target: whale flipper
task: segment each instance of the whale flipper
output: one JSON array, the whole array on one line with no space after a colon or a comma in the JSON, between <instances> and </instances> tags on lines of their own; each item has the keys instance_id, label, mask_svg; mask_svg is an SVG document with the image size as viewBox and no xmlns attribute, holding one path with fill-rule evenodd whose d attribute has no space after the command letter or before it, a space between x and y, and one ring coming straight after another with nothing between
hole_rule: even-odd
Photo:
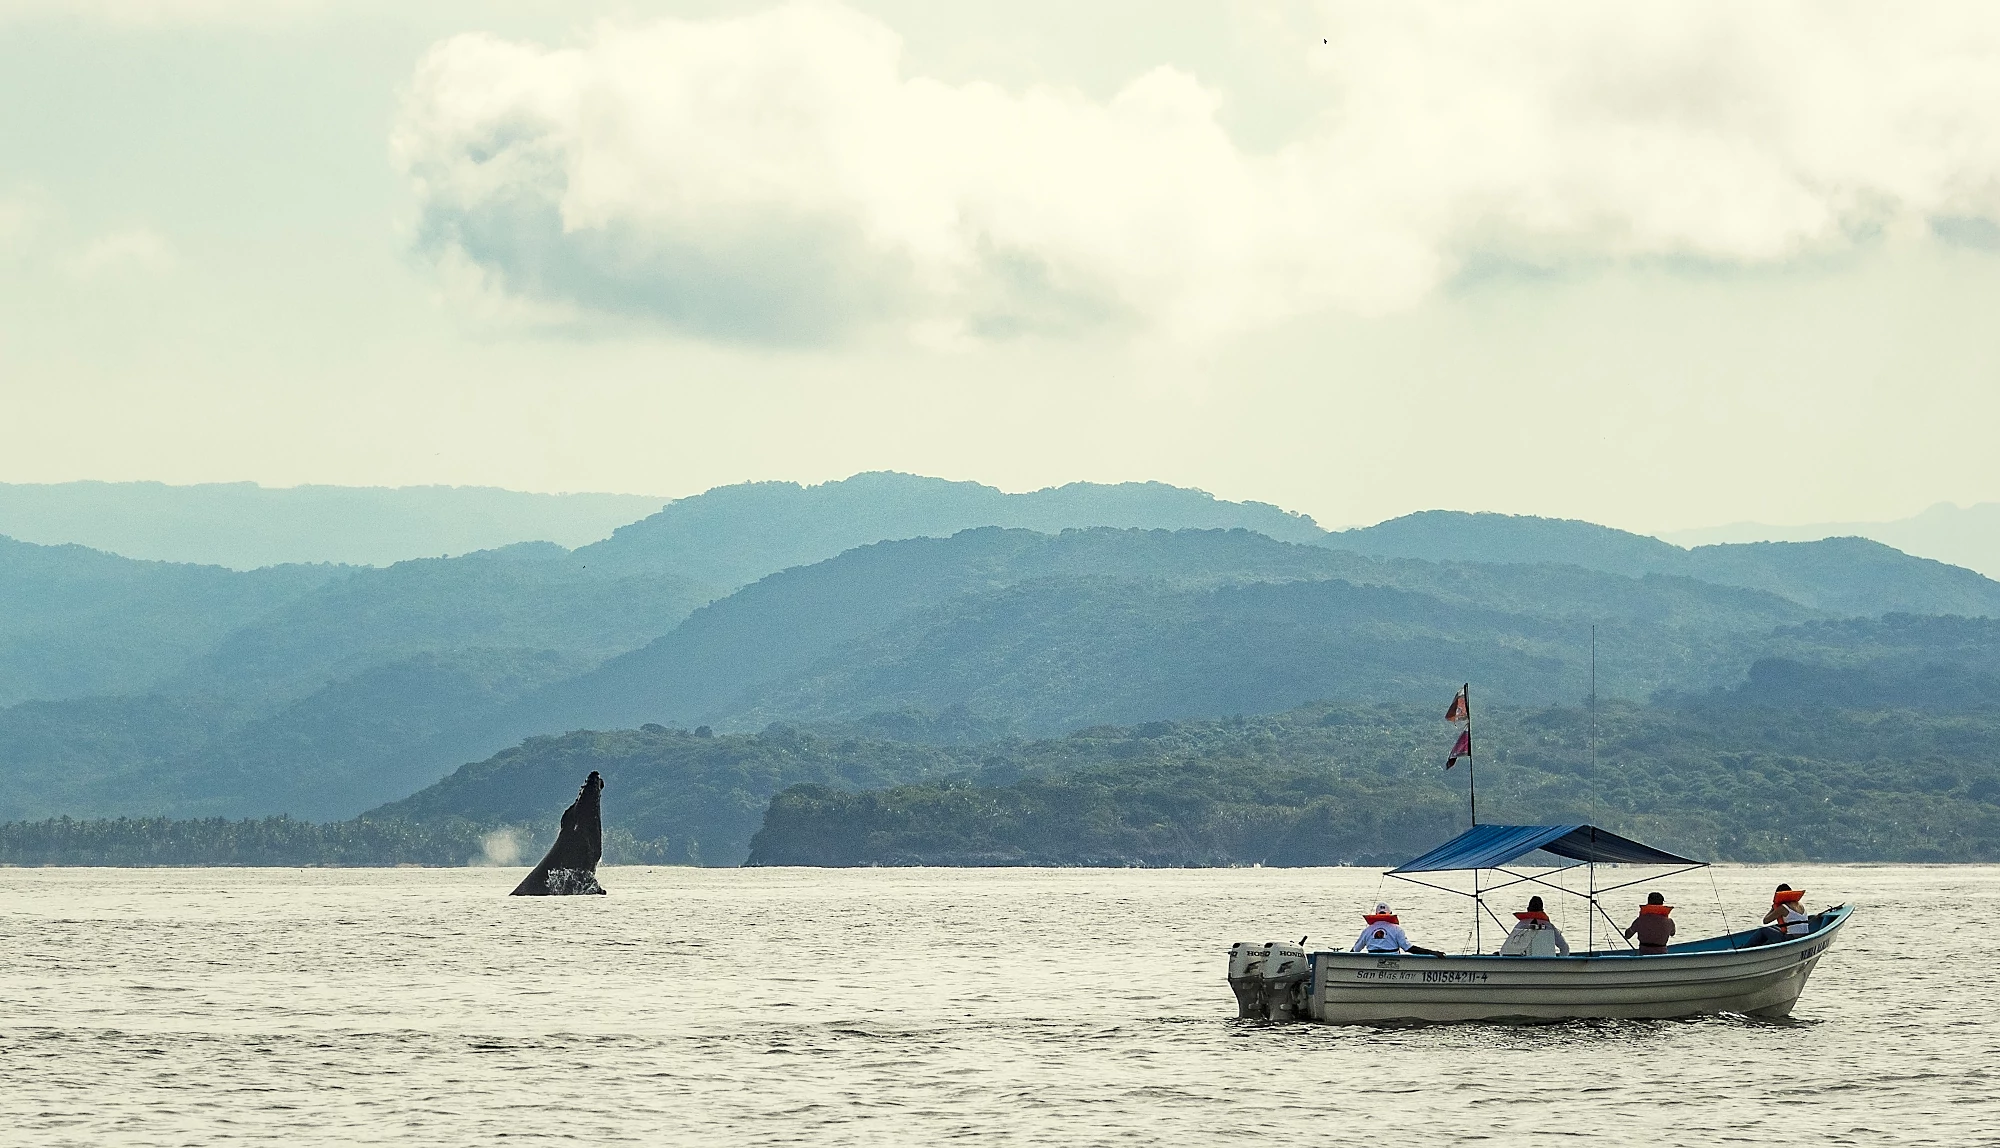
<instances>
[{"instance_id":1,"label":"whale flipper","mask_svg":"<svg viewBox=\"0 0 2000 1148\"><path fill-rule=\"evenodd\" d=\"M592 771L583 784L578 797L563 813L558 838L538 865L511 893L517 896L603 894L607 892L597 881L594 871L602 856L600 796L604 783L598 771Z\"/></svg>"}]
</instances>

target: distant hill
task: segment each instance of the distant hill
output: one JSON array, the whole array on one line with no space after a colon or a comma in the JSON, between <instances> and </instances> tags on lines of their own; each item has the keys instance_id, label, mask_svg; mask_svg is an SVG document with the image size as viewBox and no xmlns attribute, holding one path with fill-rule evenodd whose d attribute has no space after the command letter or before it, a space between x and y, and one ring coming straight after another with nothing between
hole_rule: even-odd
<instances>
[{"instance_id":1,"label":"distant hill","mask_svg":"<svg viewBox=\"0 0 2000 1148\"><path fill-rule=\"evenodd\" d=\"M1982 503L1966 507L1941 502L1916 515L1898 520L1866 522L1835 522L1786 526L1748 522L1662 534L1663 539L1685 547L1747 542L1800 542L1842 537L1859 537L1873 540L1910 554L1966 567L1993 578L2000 578L2000 503Z\"/></svg>"},{"instance_id":2,"label":"distant hill","mask_svg":"<svg viewBox=\"0 0 2000 1148\"><path fill-rule=\"evenodd\" d=\"M1240 865L1386 864L1408 858L1463 828L1466 772L1439 768L1450 731L1435 705L1311 705L1280 714L1089 728L1060 738L943 746L856 736L851 728L774 727L756 735L712 735L659 727L534 738L359 819L318 827L291 821L52 821L0 824L0 862L20 864L459 864L494 858L496 840L523 863L538 852L583 775L603 773L607 860L726 865ZM1481 707L1480 811L1494 821L1598 823L1711 861L2000 861L2000 714L1742 705L1682 707L1609 702L1593 715L1578 707Z\"/></svg>"},{"instance_id":3,"label":"distant hill","mask_svg":"<svg viewBox=\"0 0 2000 1148\"><path fill-rule=\"evenodd\" d=\"M1846 615L1874 616L1891 612L2000 616L2000 584L1974 571L1907 554L1864 538L1834 538L1811 542L1777 542L1712 545L1686 550L1662 541L1580 521L1446 511L1429 511L1330 535L1326 544L1368 555L1444 561L1562 563L1631 576L1663 574L1770 592L1817 610Z\"/></svg>"},{"instance_id":4,"label":"distant hill","mask_svg":"<svg viewBox=\"0 0 2000 1148\"><path fill-rule=\"evenodd\" d=\"M664 723L754 726L778 716L852 716L912 703L905 690L868 691L860 682L925 679L921 706L950 704L941 691L979 686L983 698L1017 700L995 716L1024 716L1031 693L1071 692L1076 711L1106 703L1106 690L1126 693L1163 684L1157 673L1214 674L1215 687L1193 712L1207 712L1229 692L1220 683L1260 662L1273 669L1250 680L1285 684L1273 694L1240 682L1230 707L1282 708L1310 696L1333 673L1357 683L1390 666L1370 655L1341 670L1342 659L1362 646L1317 645L1300 634L1345 632L1372 643L1388 609L1400 634L1367 647L1400 663L1376 688L1398 696L1418 664L1448 680L1447 662L1470 653L1522 699L1581 695L1590 620L1598 614L1640 624L1631 631L1607 624L1603 639L1642 658L1652 677L1618 681L1640 695L1701 662L1696 646L1737 630L1761 631L1813 615L1782 598L1674 579L1627 580L1568 568L1487 567L1377 561L1315 547L1284 544L1246 531L1075 530L1056 535L983 528L942 539L916 539L858 548L826 562L777 574L697 612L675 632L521 704L512 733ZM847 682L843 702L808 704L792 715L771 688L800 675ZM1221 592L1230 583L1328 581L1353 583L1345 588ZM998 652L1044 668L1034 689L990 660ZM1415 591L1401 596L1355 592L1354 584ZM1449 636L1451 626L1477 618L1477 636ZM1202 642L1225 631L1229 655ZM1178 694L1169 707L1196 703Z\"/></svg>"},{"instance_id":5,"label":"distant hill","mask_svg":"<svg viewBox=\"0 0 2000 1148\"><path fill-rule=\"evenodd\" d=\"M127 560L84 550L13 545L17 564L33 570L69 562L103 574L104 585L58 576L34 598L45 628L8 648L46 672L45 646L74 658L85 651L130 694L0 707L0 817L35 817L64 812L243 816L276 813L337 819L423 786L463 759L457 747L476 738L523 695L670 631L712 592L673 574L596 571L552 544L527 544L455 558L418 560L383 568L281 567L249 572ZM231 612L188 604L190 586L230 606ZM80 646L76 635L103 634L102 647Z\"/></svg>"},{"instance_id":6,"label":"distant hill","mask_svg":"<svg viewBox=\"0 0 2000 1148\"><path fill-rule=\"evenodd\" d=\"M446 778L408 798L370 811L365 819L430 824L453 820L531 826L553 824L590 769L605 776L604 817L606 829L662 845L663 856L682 863L740 865L772 793L801 782L850 787L877 787L970 770L970 753L942 747L828 736L800 730L776 729L756 735L699 736L684 729L649 728L540 737L481 762L463 766Z\"/></svg>"},{"instance_id":7,"label":"distant hill","mask_svg":"<svg viewBox=\"0 0 2000 1148\"><path fill-rule=\"evenodd\" d=\"M153 482L73 482L56 484L0 484L0 534L47 545L74 543L133 558L227 566L242 570L287 563L382 565L413 558L458 554L538 539L573 548L606 537L615 528L659 510L664 498L621 494L535 494L483 487L369 487L307 486L268 489L249 482L176 486Z\"/></svg>"},{"instance_id":8,"label":"distant hill","mask_svg":"<svg viewBox=\"0 0 2000 1148\"><path fill-rule=\"evenodd\" d=\"M889 540L948 536L973 527L1005 527L1053 533L1072 528L1247 529L1281 541L1313 542L1326 536L1309 518L1262 503L1221 501L1204 492L1155 482L1108 485L1078 483L1013 495L988 486L891 472L871 472L810 487L786 482L758 482L718 488L671 503L650 517L617 530L610 538L578 552L585 561L615 566L671 569L696 579L725 586L743 585L776 571L818 562L856 547Z\"/></svg>"},{"instance_id":9,"label":"distant hill","mask_svg":"<svg viewBox=\"0 0 2000 1148\"><path fill-rule=\"evenodd\" d=\"M1438 766L1446 733L1433 708L1312 706L1264 718L1173 722L1082 731L1058 742L987 748L979 776L932 779L871 792L810 782L778 793L752 843L750 865L1266 865L1393 864L1464 828L1463 769L1449 775ZM1894 711L1685 710L1612 703L1595 717L1573 707L1488 710L1482 717L1487 748L1479 766L1481 816L1502 823L1594 822L1705 859L1742 861L1982 861L2000 859L2000 761L1991 750L2000 715L1946 716Z\"/></svg>"},{"instance_id":10,"label":"distant hill","mask_svg":"<svg viewBox=\"0 0 2000 1148\"><path fill-rule=\"evenodd\" d=\"M322 585L232 633L209 649L183 676L161 686L174 692L208 692L276 701L292 698L345 676L422 652L497 648L554 651L591 665L669 632L717 591L674 574L645 571L622 573L591 566L572 553L547 542L523 544L451 558L409 560L381 569L359 569Z\"/></svg>"},{"instance_id":11,"label":"distant hill","mask_svg":"<svg viewBox=\"0 0 2000 1148\"><path fill-rule=\"evenodd\" d=\"M281 566L243 573L219 567L132 560L79 546L40 546L0 537L0 675L0 706L32 699L56 699L143 691L207 651L231 632L345 575L346 569L328 566Z\"/></svg>"},{"instance_id":12,"label":"distant hill","mask_svg":"<svg viewBox=\"0 0 2000 1148\"><path fill-rule=\"evenodd\" d=\"M1986 617L2000 616L2000 587L1976 574L1858 540L1681 548L1583 522L1433 512L1331 535L1299 515L1158 484L1076 485L1023 494L891 473L808 487L776 482L716 488L574 551L542 541L376 567L286 566L249 571L129 560L77 547L0 544L0 610L0 818L113 812L345 818L540 734L706 724L731 735L781 723L842 723L848 738L961 745L1093 726L1277 712L1310 700L1435 704L1466 679L1488 702L1529 706L1575 702L1588 692L1591 628L1597 629L1599 695L1634 701L1658 696L1686 709L1867 703L1871 697L1927 712L1977 712L1996 689Z\"/></svg>"},{"instance_id":13,"label":"distant hill","mask_svg":"<svg viewBox=\"0 0 2000 1148\"><path fill-rule=\"evenodd\" d=\"M1500 514L1436 510L1413 513L1374 525L1330 533L1323 544L1371 556L1482 563L1559 563L1628 576L1681 573L1686 551L1665 541L1583 521Z\"/></svg>"},{"instance_id":14,"label":"distant hill","mask_svg":"<svg viewBox=\"0 0 2000 1148\"><path fill-rule=\"evenodd\" d=\"M206 698L157 695L35 703L0 710L0 820L37 818L80 812L98 816L172 814L176 817L289 815L318 820L337 820L426 784L442 771L418 768L432 742L489 721L491 712L529 690L588 664L541 650L472 650L426 653L364 670L273 711Z\"/></svg>"},{"instance_id":15,"label":"distant hill","mask_svg":"<svg viewBox=\"0 0 2000 1148\"><path fill-rule=\"evenodd\" d=\"M1139 580L1038 581L952 600L841 648L800 673L754 688L706 718L730 728L757 728L769 721L854 720L883 710L964 710L1002 721L1018 733L1043 736L1095 724L1128 724L1165 718L1284 710L1311 700L1431 701L1471 679L1492 702L1546 705L1588 693L1589 624L1545 611L1518 613L1463 604L1408 590L1324 579L1187 589ZM1705 646L1721 644L1727 631L1693 623L1683 630L1633 619L1646 586L1626 580L1632 591L1618 624L1601 626L1600 647L1619 667L1599 689L1640 697L1669 682L1733 677L1729 670L1704 660ZM1593 574L1548 567L1550 597Z\"/></svg>"},{"instance_id":16,"label":"distant hill","mask_svg":"<svg viewBox=\"0 0 2000 1148\"><path fill-rule=\"evenodd\" d=\"M1936 712L2000 711L2000 619L1892 615L1877 619L1842 619L1782 628L1754 642L1755 658L1742 682L1678 701L1696 705L1917 709Z\"/></svg>"},{"instance_id":17,"label":"distant hill","mask_svg":"<svg viewBox=\"0 0 2000 1148\"><path fill-rule=\"evenodd\" d=\"M73 811L345 817L535 734L659 724L753 730L775 721L875 720L882 712L957 713L956 728L1040 735L1098 722L1279 710L1313 698L1434 699L1469 676L1492 701L1573 700L1586 692L1590 624L1599 621L1605 695L1642 697L1665 684L1695 692L1734 681L1760 652L1747 639L1815 615L1776 596L1663 576L1633 579L1562 566L1488 566L1376 560L1238 531L1086 530L1053 535L987 527L950 537L881 543L768 577L673 624L684 603L669 575L623 577L577 556L535 547L358 572L230 638L190 681L202 697L263 699L203 746L141 752L140 776L106 761L72 784ZM25 788L0 814L25 818L55 811ZM661 612L649 622L623 585L658 585ZM649 624L668 633L590 668L620 641L641 642ZM7 715L0 713L0 768L9 760ZM506 648L474 649L480 633L512 640ZM404 662L427 649L439 660ZM468 677L461 654L479 657Z\"/></svg>"}]
</instances>

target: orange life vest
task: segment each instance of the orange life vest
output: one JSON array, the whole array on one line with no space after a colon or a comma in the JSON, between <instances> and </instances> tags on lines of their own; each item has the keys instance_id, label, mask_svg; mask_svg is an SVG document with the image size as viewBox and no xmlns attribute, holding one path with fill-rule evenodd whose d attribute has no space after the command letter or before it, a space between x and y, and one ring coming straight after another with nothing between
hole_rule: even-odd
<instances>
[{"instance_id":1,"label":"orange life vest","mask_svg":"<svg viewBox=\"0 0 2000 1148\"><path fill-rule=\"evenodd\" d=\"M1787 890L1774 893L1773 900L1773 906L1788 903L1796 904L1801 901L1804 895L1804 890Z\"/></svg>"},{"instance_id":2,"label":"orange life vest","mask_svg":"<svg viewBox=\"0 0 2000 1148\"><path fill-rule=\"evenodd\" d=\"M1671 912L1674 906L1647 904L1641 906L1640 911L1642 915L1668 916Z\"/></svg>"},{"instance_id":3,"label":"orange life vest","mask_svg":"<svg viewBox=\"0 0 2000 1148\"><path fill-rule=\"evenodd\" d=\"M1392 924L1401 924L1396 914L1364 914L1364 921L1371 925L1387 923Z\"/></svg>"},{"instance_id":4,"label":"orange life vest","mask_svg":"<svg viewBox=\"0 0 2000 1148\"><path fill-rule=\"evenodd\" d=\"M1546 912L1518 912L1514 914L1519 921L1534 921L1549 922L1550 918Z\"/></svg>"}]
</instances>

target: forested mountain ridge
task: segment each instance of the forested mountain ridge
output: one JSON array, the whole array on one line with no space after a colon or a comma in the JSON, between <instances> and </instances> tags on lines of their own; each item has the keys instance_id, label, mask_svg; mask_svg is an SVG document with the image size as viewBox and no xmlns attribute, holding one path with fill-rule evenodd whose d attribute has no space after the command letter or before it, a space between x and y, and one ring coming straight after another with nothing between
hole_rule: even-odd
<instances>
[{"instance_id":1,"label":"forested mountain ridge","mask_svg":"<svg viewBox=\"0 0 2000 1148\"><path fill-rule=\"evenodd\" d=\"M1446 728L1433 708L1315 706L1267 717L1082 731L1063 741L1079 745L1070 770L1018 769L1002 754L987 752L981 775L865 791L808 783L778 793L752 844L749 863L779 865L1266 865L1394 864L1464 828L1464 772L1441 769ZM1482 819L1502 823L1594 822L1691 855L1714 860L1963 861L2000 859L2000 759L1992 749L2000 715L1827 710L1808 715L1763 707L1672 708L1611 703L1594 715L1579 708L1487 709L1481 715L1480 800Z\"/></svg>"},{"instance_id":2,"label":"forested mountain ridge","mask_svg":"<svg viewBox=\"0 0 2000 1148\"><path fill-rule=\"evenodd\" d=\"M50 700L142 691L185 666L238 628L349 573L346 568L327 566L278 566L245 573L219 567L133 560L75 545L41 546L0 536L0 666L0 706L33 699Z\"/></svg>"},{"instance_id":3,"label":"forested mountain ridge","mask_svg":"<svg viewBox=\"0 0 2000 1148\"><path fill-rule=\"evenodd\" d=\"M1563 563L1629 576L1663 574L1769 592L1828 614L1870 616L1891 612L2000 616L2000 584L1971 570L1905 554L1881 543L1861 538L1832 538L1810 542L1730 543L1684 549L1659 540L1581 521L1452 511L1426 511L1327 536L1323 544L1374 556L1491 563Z\"/></svg>"},{"instance_id":4,"label":"forested mountain ridge","mask_svg":"<svg viewBox=\"0 0 2000 1148\"><path fill-rule=\"evenodd\" d=\"M187 584L247 605L233 628L174 646L130 676L128 694L0 707L0 816L33 817L64 812L346 816L434 780L463 759L457 750L527 691L583 671L669 630L714 592L671 573L594 570L557 545L532 543L448 559L413 560L384 568L283 568L249 573L128 560L73 548L20 547L30 569L61 557L109 572L112 623L135 635L188 628L182 599L157 587ZM48 595L41 608L59 621L60 595ZM255 593L275 580L288 594ZM75 642L75 628L55 631Z\"/></svg>"},{"instance_id":5,"label":"forested mountain ridge","mask_svg":"<svg viewBox=\"0 0 2000 1148\"><path fill-rule=\"evenodd\" d=\"M145 816L170 811L175 817L288 815L313 820L337 820L412 791L448 770L453 746L490 723L494 714L538 686L573 674L589 662L546 650L470 649L420 653L342 678L270 713L250 713L197 699L120 699L128 708L105 715L116 729L129 727L118 720L131 712L137 725L173 706L175 721L144 727L144 735L122 746L132 757L109 753L77 755L59 773L0 792L0 819L30 819L83 810L99 815ZM8 711L0 714L0 772L30 776L33 758L18 751Z\"/></svg>"},{"instance_id":6,"label":"forested mountain ridge","mask_svg":"<svg viewBox=\"0 0 2000 1148\"><path fill-rule=\"evenodd\" d=\"M502 648L554 651L591 665L667 633L718 591L669 572L596 570L572 553L550 543L527 543L450 558L409 560L386 567L360 569L322 585L226 636L183 674L160 687L174 693L205 692L288 700L347 676L426 651Z\"/></svg>"},{"instance_id":7,"label":"forested mountain ridge","mask_svg":"<svg viewBox=\"0 0 2000 1148\"><path fill-rule=\"evenodd\" d=\"M588 771L603 774L606 837L622 858L675 863L730 864L1375 865L1409 858L1464 828L1466 769L1441 768L1451 733L1437 705L1310 705L1280 714L1095 727L1057 738L939 746L857 736L853 727L775 727L754 735L715 735L658 727L537 737L324 834L251 823L0 825L0 861L102 863L91 844L152 863L462 863L488 830L543 838ZM1479 706L1481 818L1508 823L1596 822L1707 860L1988 861L2000 858L2000 713L1787 708L1725 702L1669 707L1608 701L1597 708Z\"/></svg>"},{"instance_id":8,"label":"forested mountain ridge","mask_svg":"<svg viewBox=\"0 0 2000 1148\"><path fill-rule=\"evenodd\" d=\"M818 562L872 543L924 537L945 537L978 527L1018 528L1044 533L1099 527L1149 529L1247 529L1281 541L1312 542L1326 536L1309 518L1262 503L1223 501L1201 491L1154 482L1114 484L1077 483L1013 495L988 486L892 472L871 472L813 486L784 482L759 482L720 487L671 503L650 517L620 528L608 539L578 551L587 560L621 568L650 564L723 586L745 585L774 572Z\"/></svg>"},{"instance_id":9,"label":"forested mountain ridge","mask_svg":"<svg viewBox=\"0 0 2000 1148\"><path fill-rule=\"evenodd\" d=\"M1618 617L1602 636L1610 648L1642 655L1651 676L1630 676L1636 697L1669 682L1701 682L1702 653L1736 632L1762 631L1814 615L1776 596L1670 578L1629 579L1568 567L1505 567L1378 560L1277 541L1245 531L1079 529L1055 535L985 527L941 539L914 539L859 547L828 561L778 573L698 611L672 633L522 703L513 734L572 728L617 728L652 722L755 728L770 720L809 720L972 701L885 691L854 693L826 706L810 699L791 709L778 695L789 678L862 681L865 669L915 659L929 666L901 676L967 684L984 671L989 696L1000 697L1014 680L991 657L996 648L1047 668L1072 646L1104 671L1087 684L1048 688L1103 689L1119 676L1148 681L1160 665L1189 662L1183 654L1139 666L1165 643L1197 646L1218 627L1231 635L1233 658L1261 657L1254 644L1267 642L1296 668L1312 657L1342 657L1339 643L1302 648L1290 630L1341 628L1340 610L1370 604L1366 625L1392 621L1408 631L1394 641L1401 663L1441 669L1459 651L1477 648L1476 665L1518 671L1538 683L1514 694L1518 701L1576 694L1593 616ZM1284 708L1316 695L1310 674L1266 695L1244 695L1244 708ZM1479 638L1452 637L1447 620L1484 618ZM1242 668L1240 660L1195 658L1218 673ZM1130 649L1124 665L1106 661L1105 652ZM1286 590L1254 591L1259 583L1301 584ZM1004 705L990 716L1017 719ZM1389 697L1405 686L1383 681ZM799 684L791 697L817 691Z\"/></svg>"},{"instance_id":10,"label":"forested mountain ridge","mask_svg":"<svg viewBox=\"0 0 2000 1148\"><path fill-rule=\"evenodd\" d=\"M1596 628L1601 696L1759 699L1788 706L1881 699L1935 712L1964 708L1996 694L1990 635L1966 618L1880 618L1894 608L1983 614L1997 587L1980 576L1860 542L1681 549L1587 523L1436 512L1330 535L1302 516L1156 484L1076 485L1027 494L879 473L815 487L751 483L681 500L606 541L571 552L545 542L379 568L294 568L249 572L140 563L65 547L0 547L0 590L38 594L15 647L0 620L0 667L12 648L31 666L90 665L117 676L117 696L62 697L0 712L0 818L107 812L348 817L535 735L658 724L755 731L773 722L846 722L961 744L997 736L1043 737L1083 726L1280 711L1307 701L1419 701L1470 678L1486 701L1531 706L1575 701L1588 691L1591 630ZM1231 529L1080 528L1050 533L987 524L935 538L969 516L1060 527L1102 521L1235 526ZM33 580L66 564L84 572L66 588ZM919 532L828 553L843 540ZM685 561L718 577L706 582L675 566Z\"/></svg>"},{"instance_id":11,"label":"forested mountain ridge","mask_svg":"<svg viewBox=\"0 0 2000 1148\"><path fill-rule=\"evenodd\" d=\"M616 494L546 494L467 486L365 487L327 486L263 487L250 482L171 485L155 482L0 483L0 534L43 545L75 543L131 558L223 566L242 571L294 562L381 566L415 558L465 553L542 539L573 548L606 537L617 527L656 511L666 498Z\"/></svg>"}]
</instances>

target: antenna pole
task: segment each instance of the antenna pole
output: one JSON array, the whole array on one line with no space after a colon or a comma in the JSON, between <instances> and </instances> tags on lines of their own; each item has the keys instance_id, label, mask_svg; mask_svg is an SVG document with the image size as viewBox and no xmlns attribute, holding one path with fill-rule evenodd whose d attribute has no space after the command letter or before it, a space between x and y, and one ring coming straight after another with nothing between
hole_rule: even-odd
<instances>
[{"instance_id":1,"label":"antenna pole","mask_svg":"<svg viewBox=\"0 0 2000 1148\"><path fill-rule=\"evenodd\" d=\"M1472 711L1468 682L1464 686L1463 691L1466 707L1466 727L1469 752L1467 756L1468 772L1470 820L1473 827L1477 827L1476 790L1475 766L1476 762L1476 746L1472 741Z\"/></svg>"},{"instance_id":2,"label":"antenna pole","mask_svg":"<svg viewBox=\"0 0 2000 1148\"><path fill-rule=\"evenodd\" d=\"M1597 627L1594 623L1591 628L1590 673L1588 728L1587 742L1594 775L1597 758L1595 739L1595 722L1597 714Z\"/></svg>"}]
</instances>

